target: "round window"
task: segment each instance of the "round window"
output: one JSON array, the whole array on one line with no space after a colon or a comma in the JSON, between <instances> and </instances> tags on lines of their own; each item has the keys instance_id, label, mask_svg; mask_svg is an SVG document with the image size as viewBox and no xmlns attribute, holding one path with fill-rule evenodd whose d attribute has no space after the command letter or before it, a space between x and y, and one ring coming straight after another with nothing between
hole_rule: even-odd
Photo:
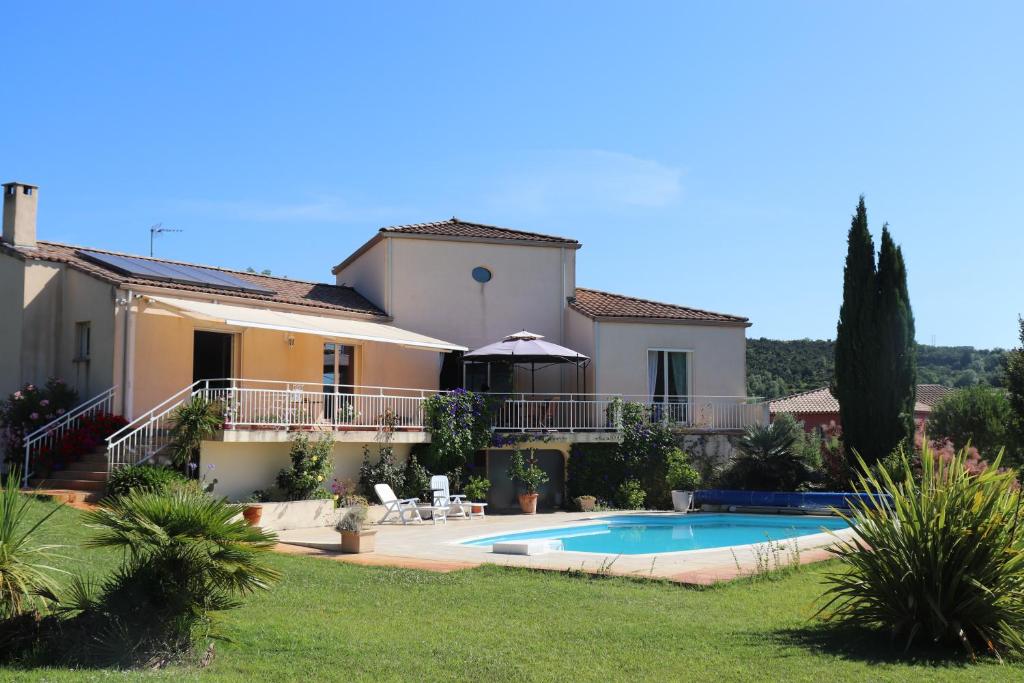
<instances>
[{"instance_id":1,"label":"round window","mask_svg":"<svg viewBox=\"0 0 1024 683\"><path fill-rule=\"evenodd\" d=\"M484 267L477 267L472 270L472 275L473 279L480 283L486 283L490 281L492 277L492 274L490 270Z\"/></svg>"}]
</instances>

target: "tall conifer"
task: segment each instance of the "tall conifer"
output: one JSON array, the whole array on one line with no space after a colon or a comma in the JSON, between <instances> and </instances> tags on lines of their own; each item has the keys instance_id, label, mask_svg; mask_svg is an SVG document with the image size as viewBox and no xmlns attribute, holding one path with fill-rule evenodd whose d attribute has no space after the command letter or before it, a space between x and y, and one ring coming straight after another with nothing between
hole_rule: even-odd
<instances>
[{"instance_id":1,"label":"tall conifer","mask_svg":"<svg viewBox=\"0 0 1024 683\"><path fill-rule=\"evenodd\" d=\"M861 195L848 235L848 248L844 273L843 298L837 329L835 348L835 372L832 391L839 404L844 446L848 452L856 451L867 457L872 448L871 433L875 420L874 400L878 344L874 332L874 305L876 297L876 273L873 241L869 231L865 201Z\"/></svg>"}]
</instances>

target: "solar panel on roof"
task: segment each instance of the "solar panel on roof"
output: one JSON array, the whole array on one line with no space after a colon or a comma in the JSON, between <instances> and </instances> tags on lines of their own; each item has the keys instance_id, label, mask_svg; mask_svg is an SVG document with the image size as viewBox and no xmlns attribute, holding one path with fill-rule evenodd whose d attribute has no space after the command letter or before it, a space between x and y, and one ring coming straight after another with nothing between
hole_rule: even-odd
<instances>
[{"instance_id":1,"label":"solar panel on roof","mask_svg":"<svg viewBox=\"0 0 1024 683\"><path fill-rule=\"evenodd\" d=\"M158 281L171 282L264 294L274 294L274 290L268 289L221 271L195 266L157 261L137 257L109 254L79 249L79 255L124 275Z\"/></svg>"}]
</instances>

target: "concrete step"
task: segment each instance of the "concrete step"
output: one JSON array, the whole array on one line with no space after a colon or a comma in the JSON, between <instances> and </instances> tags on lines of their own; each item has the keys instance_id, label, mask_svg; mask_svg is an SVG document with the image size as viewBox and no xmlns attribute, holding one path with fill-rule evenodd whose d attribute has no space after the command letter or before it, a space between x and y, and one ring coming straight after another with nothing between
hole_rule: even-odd
<instances>
[{"instance_id":1,"label":"concrete step","mask_svg":"<svg viewBox=\"0 0 1024 683\"><path fill-rule=\"evenodd\" d=\"M103 495L99 492L92 492L63 489L21 489L24 494L52 500L56 502L71 504L94 503L100 500Z\"/></svg>"},{"instance_id":2,"label":"concrete step","mask_svg":"<svg viewBox=\"0 0 1024 683\"><path fill-rule=\"evenodd\" d=\"M64 471L106 471L107 467L107 462L104 458L97 460L81 460L73 462L67 464Z\"/></svg>"},{"instance_id":3,"label":"concrete step","mask_svg":"<svg viewBox=\"0 0 1024 683\"><path fill-rule=\"evenodd\" d=\"M79 491L102 492L105 490L106 480L96 481L98 480L66 478L60 478L59 476L45 479L30 479L29 482L31 488L60 489ZM74 473L67 473L69 477L74 476Z\"/></svg>"},{"instance_id":4,"label":"concrete step","mask_svg":"<svg viewBox=\"0 0 1024 683\"><path fill-rule=\"evenodd\" d=\"M80 469L71 467L62 470L51 472L51 478L79 480L101 481L105 481L109 478L106 469Z\"/></svg>"}]
</instances>

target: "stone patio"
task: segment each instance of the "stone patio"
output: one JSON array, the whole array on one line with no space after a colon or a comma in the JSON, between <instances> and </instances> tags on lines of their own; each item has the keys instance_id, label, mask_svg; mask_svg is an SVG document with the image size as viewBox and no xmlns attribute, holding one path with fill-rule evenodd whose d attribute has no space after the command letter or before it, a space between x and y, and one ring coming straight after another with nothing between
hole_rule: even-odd
<instances>
[{"instance_id":1,"label":"stone patio","mask_svg":"<svg viewBox=\"0 0 1024 683\"><path fill-rule=\"evenodd\" d=\"M611 555L560 551L531 556L494 554L489 548L459 545L463 541L479 537L589 522L612 513L553 512L539 515L491 515L481 519L450 519L447 524L375 525L377 545L375 554L347 555L332 551L339 542L339 533L330 528L296 529L279 532L280 552L319 556L362 565L395 566L435 571L448 571L473 567L488 563L555 571L579 570L584 572L634 577L665 579L682 583L706 585L755 573L757 568L756 549L764 545L686 551L653 555ZM783 541L780 562L784 564L791 562L794 544L798 541L801 564L827 559L830 555L824 548L835 541L832 536L823 533ZM847 529L836 533L843 537L853 533Z\"/></svg>"}]
</instances>

